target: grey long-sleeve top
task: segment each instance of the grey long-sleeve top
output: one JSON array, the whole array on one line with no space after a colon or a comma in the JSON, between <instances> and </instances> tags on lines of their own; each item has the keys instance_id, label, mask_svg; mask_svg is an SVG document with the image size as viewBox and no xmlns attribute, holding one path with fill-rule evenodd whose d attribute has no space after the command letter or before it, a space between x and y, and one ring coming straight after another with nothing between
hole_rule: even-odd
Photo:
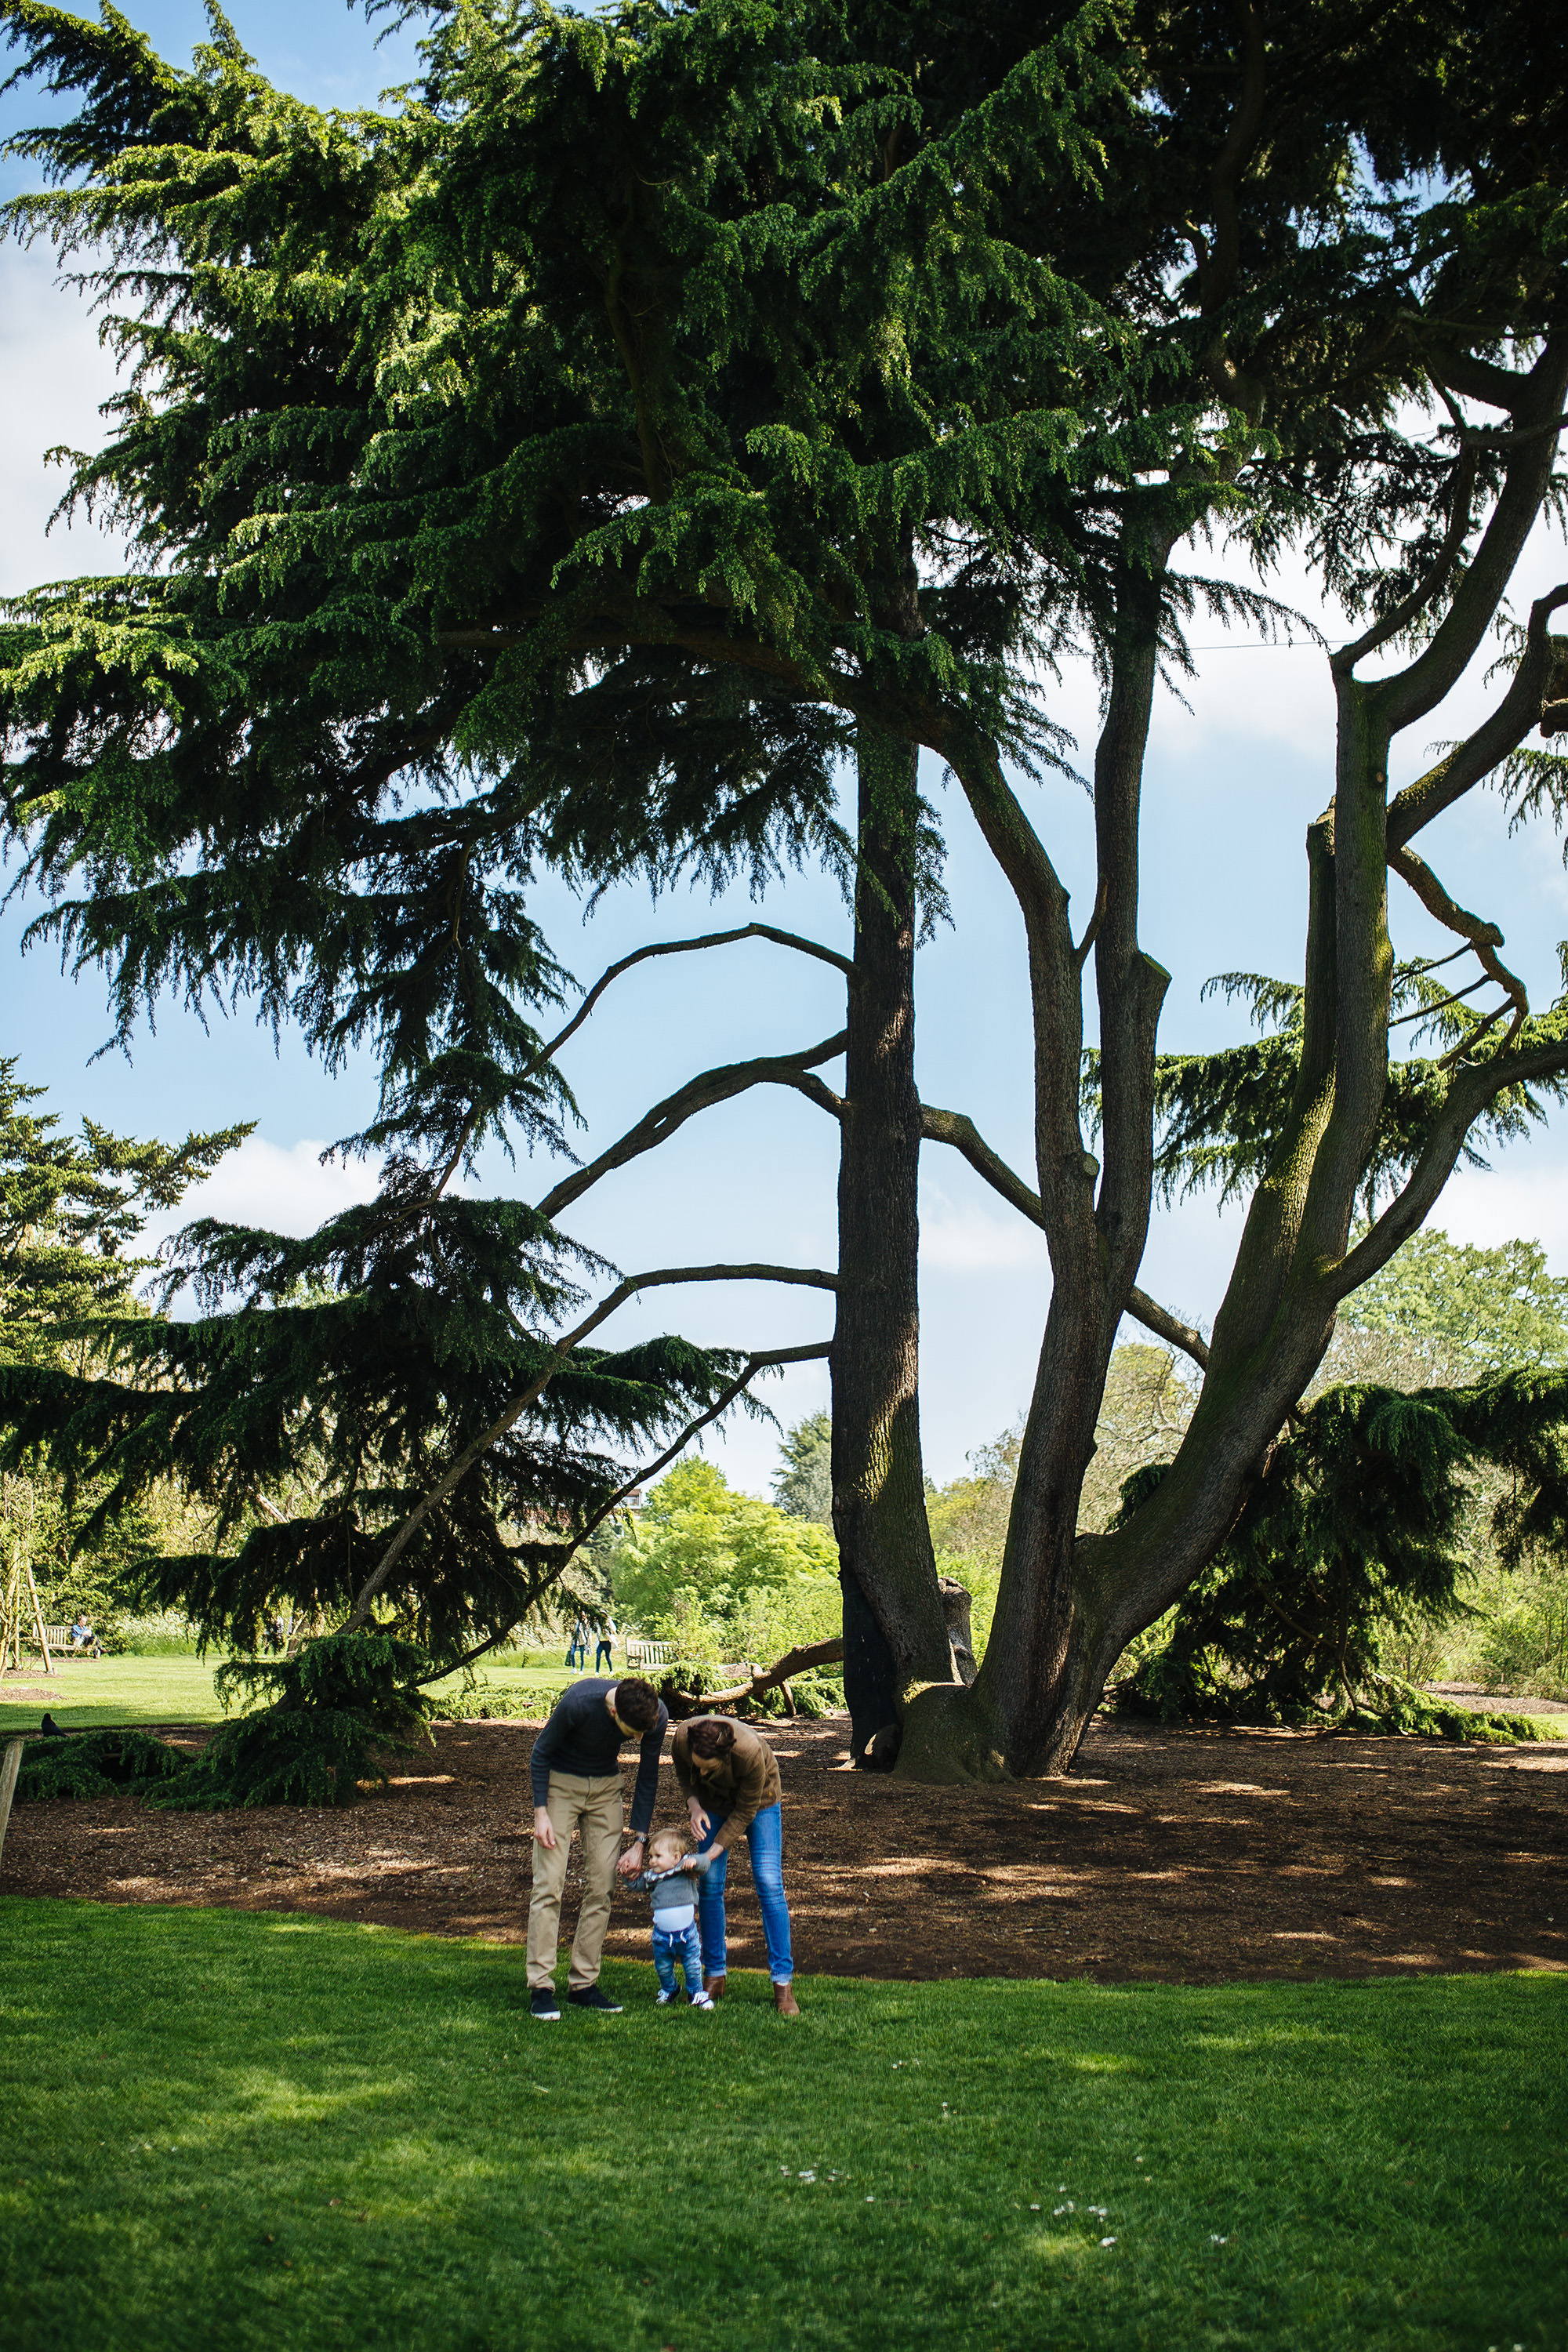
<instances>
[{"instance_id":1,"label":"grey long-sleeve top","mask_svg":"<svg viewBox=\"0 0 1568 2352\"><path fill-rule=\"evenodd\" d=\"M614 1679L584 1676L564 1692L534 1743L531 1759L531 1791L535 1807L546 1805L551 1771L589 1779L618 1776L623 1733L605 1704L606 1695L616 1686ZM633 1838L644 1837L652 1817L657 1794L659 1757L668 1721L668 1709L660 1703L657 1723L641 1738L638 1768L633 1796L630 1826Z\"/></svg>"}]
</instances>

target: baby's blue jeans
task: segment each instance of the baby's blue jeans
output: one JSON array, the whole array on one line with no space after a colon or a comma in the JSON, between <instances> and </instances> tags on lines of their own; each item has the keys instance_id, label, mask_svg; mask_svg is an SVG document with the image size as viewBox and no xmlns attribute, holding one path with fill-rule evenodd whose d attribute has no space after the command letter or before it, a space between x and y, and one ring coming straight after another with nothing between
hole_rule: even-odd
<instances>
[{"instance_id":1,"label":"baby's blue jeans","mask_svg":"<svg viewBox=\"0 0 1568 2352\"><path fill-rule=\"evenodd\" d=\"M669 1934L655 1927L653 1933L653 1951L656 1969L661 1989L672 1994L677 1989L677 1964L683 1966L687 1992L693 1995L702 1990L702 1969L700 1940L697 1925L694 1921L683 1929Z\"/></svg>"}]
</instances>

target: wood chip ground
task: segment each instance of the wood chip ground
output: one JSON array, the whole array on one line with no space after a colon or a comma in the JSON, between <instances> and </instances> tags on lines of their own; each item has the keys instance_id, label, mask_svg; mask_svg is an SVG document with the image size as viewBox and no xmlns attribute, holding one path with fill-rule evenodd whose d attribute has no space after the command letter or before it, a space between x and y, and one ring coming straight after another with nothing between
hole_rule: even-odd
<instances>
[{"instance_id":1,"label":"wood chip ground","mask_svg":"<svg viewBox=\"0 0 1568 2352\"><path fill-rule=\"evenodd\" d=\"M785 1873L802 1972L926 1980L983 1976L1186 1982L1568 1967L1568 1742L1506 1750L1308 1734L1174 1730L1100 1718L1068 1780L990 1789L933 1790L848 1771L845 1720L769 1726L784 1784ZM531 1863L527 1759L538 1725L518 1721L447 1725L385 1790L341 1813L278 1809L205 1816L143 1811L132 1800L17 1805L5 1851L0 1894L319 1913L438 1935L522 1944ZM731 1965L757 1967L765 1956L744 1857L731 1872ZM646 1900L618 1892L607 1950L617 1958L647 1957ZM657 1819L676 1819L679 1796L666 1753ZM563 1922L569 1937L580 1884L574 1851Z\"/></svg>"}]
</instances>

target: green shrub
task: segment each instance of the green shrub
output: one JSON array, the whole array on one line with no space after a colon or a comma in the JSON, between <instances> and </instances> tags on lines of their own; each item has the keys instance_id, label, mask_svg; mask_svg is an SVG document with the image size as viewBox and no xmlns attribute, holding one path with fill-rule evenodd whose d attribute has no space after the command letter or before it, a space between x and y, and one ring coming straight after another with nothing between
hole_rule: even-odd
<instances>
[{"instance_id":1,"label":"green shrub","mask_svg":"<svg viewBox=\"0 0 1568 2352\"><path fill-rule=\"evenodd\" d=\"M1390 1694L1385 1704L1376 1708L1356 1707L1348 1712L1339 1728L1374 1735L1436 1738L1465 1744L1511 1745L1538 1740L1548 1736L1533 1719L1515 1713L1481 1712L1435 1701L1415 1691Z\"/></svg>"},{"instance_id":2,"label":"green shrub","mask_svg":"<svg viewBox=\"0 0 1568 2352\"><path fill-rule=\"evenodd\" d=\"M166 1784L185 1771L191 1760L184 1752L168 1743L134 1730L90 1732L76 1738L38 1743L24 1753L16 1790L17 1800L39 1801L59 1799L89 1801L133 1789L143 1794L150 1785Z\"/></svg>"},{"instance_id":3,"label":"green shrub","mask_svg":"<svg viewBox=\"0 0 1568 2352\"><path fill-rule=\"evenodd\" d=\"M550 1713L562 1693L554 1685L521 1683L499 1685L483 1680L467 1690L440 1694L429 1701L432 1719L458 1722Z\"/></svg>"},{"instance_id":4,"label":"green shrub","mask_svg":"<svg viewBox=\"0 0 1568 2352\"><path fill-rule=\"evenodd\" d=\"M202 1646L188 1619L178 1611L164 1611L147 1615L120 1613L110 1630L100 1629L106 1654L151 1657L199 1655Z\"/></svg>"},{"instance_id":5,"label":"green shrub","mask_svg":"<svg viewBox=\"0 0 1568 2352\"><path fill-rule=\"evenodd\" d=\"M340 1630L306 1644L292 1659L229 1661L214 1678L221 1695L274 1693L273 1703L222 1726L187 1772L163 1789L149 1791L147 1801L184 1811L286 1804L320 1808L352 1804L363 1780L386 1785L386 1754L411 1752L410 1734L425 1729L432 1706L413 1685L431 1666L426 1652L382 1629Z\"/></svg>"},{"instance_id":6,"label":"green shrub","mask_svg":"<svg viewBox=\"0 0 1568 2352\"><path fill-rule=\"evenodd\" d=\"M1554 1559L1509 1578L1500 1603L1489 1621L1479 1646L1479 1665L1488 1685L1513 1692L1556 1698L1568 1697L1568 1562Z\"/></svg>"}]
</instances>

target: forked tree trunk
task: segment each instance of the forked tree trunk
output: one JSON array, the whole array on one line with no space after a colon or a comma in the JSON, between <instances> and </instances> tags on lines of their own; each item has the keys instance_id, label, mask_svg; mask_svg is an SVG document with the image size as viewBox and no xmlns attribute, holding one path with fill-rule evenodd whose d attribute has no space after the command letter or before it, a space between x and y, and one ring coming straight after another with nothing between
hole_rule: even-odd
<instances>
[{"instance_id":1,"label":"forked tree trunk","mask_svg":"<svg viewBox=\"0 0 1568 2352\"><path fill-rule=\"evenodd\" d=\"M1405 670L1363 682L1353 672L1441 591L1443 572L1331 659L1338 705L1334 803L1308 833L1309 898L1300 1055L1292 1097L1250 1208L1232 1276L1215 1322L1198 1406L1163 1479L1125 1525L1103 1536L1076 1536L1078 1502L1110 1354L1143 1246L1152 1192L1154 1027L1165 978L1136 945L1138 800L1153 677L1147 567L1128 567L1119 601L1110 707L1095 769L1099 892L1092 938L1100 1005L1103 1178L1082 1147L1074 1089L1081 1044L1079 975L1090 940L1072 941L1063 887L994 760L960 771L971 804L1019 898L1029 941L1036 1040L1037 1166L1055 1287L1025 1433L994 1620L984 1660L971 1689L922 1691L907 1705L900 1770L931 1780L1065 1771L1124 1644L1175 1601L1223 1544L1331 1341L1338 1304L1378 1271L1430 1213L1474 1120L1507 1088L1563 1072L1568 1052L1547 1023L1522 1043L1435 1066L1445 1074L1405 1181L1352 1250L1351 1220L1376 1145L1388 1083L1391 977L1387 876L1391 856L1460 939L1500 943L1500 932L1458 907L1408 843L1436 811L1484 779L1540 717L1551 663L1543 630L1557 598L1538 601L1518 676L1527 683L1419 782L1389 800L1390 749L1401 731L1426 719L1457 683L1484 637L1548 488L1556 426L1568 394L1568 351L1547 347L1527 378L1489 372L1485 396L1508 409L1517 427L1489 523L1429 639Z\"/></svg>"},{"instance_id":2,"label":"forked tree trunk","mask_svg":"<svg viewBox=\"0 0 1568 2352\"><path fill-rule=\"evenodd\" d=\"M858 814L861 863L855 906L855 969L848 994L846 1090L838 1191L839 1287L831 1367L833 1506L844 1593L845 1679L856 1762L875 1766L893 1761L904 1693L913 1685L952 1679L952 1661L926 1513L919 1412L918 1182L921 1123L914 1066L915 855L918 813L915 748L862 726L858 747Z\"/></svg>"},{"instance_id":3,"label":"forked tree trunk","mask_svg":"<svg viewBox=\"0 0 1568 2352\"><path fill-rule=\"evenodd\" d=\"M1146 557L1121 572L1110 698L1096 755L1097 901L1075 942L1067 893L995 765L963 778L983 830L1019 897L1028 942L1035 1046L1036 1163L1052 1266L1052 1296L1020 1452L997 1602L984 1662L968 1689L920 1693L907 1711L900 1771L924 1780L990 1779L1066 1770L1099 1697L1109 1663L1092 1549L1077 1537L1081 1490L1117 1329L1140 1267L1152 1202L1154 1053L1158 1015L1169 977L1138 945L1138 811L1156 668L1160 576L1173 535L1150 533ZM1079 1077L1084 1040L1081 975L1092 948L1100 1013L1101 1144L1105 1167L1088 1150L1080 1122Z\"/></svg>"}]
</instances>

